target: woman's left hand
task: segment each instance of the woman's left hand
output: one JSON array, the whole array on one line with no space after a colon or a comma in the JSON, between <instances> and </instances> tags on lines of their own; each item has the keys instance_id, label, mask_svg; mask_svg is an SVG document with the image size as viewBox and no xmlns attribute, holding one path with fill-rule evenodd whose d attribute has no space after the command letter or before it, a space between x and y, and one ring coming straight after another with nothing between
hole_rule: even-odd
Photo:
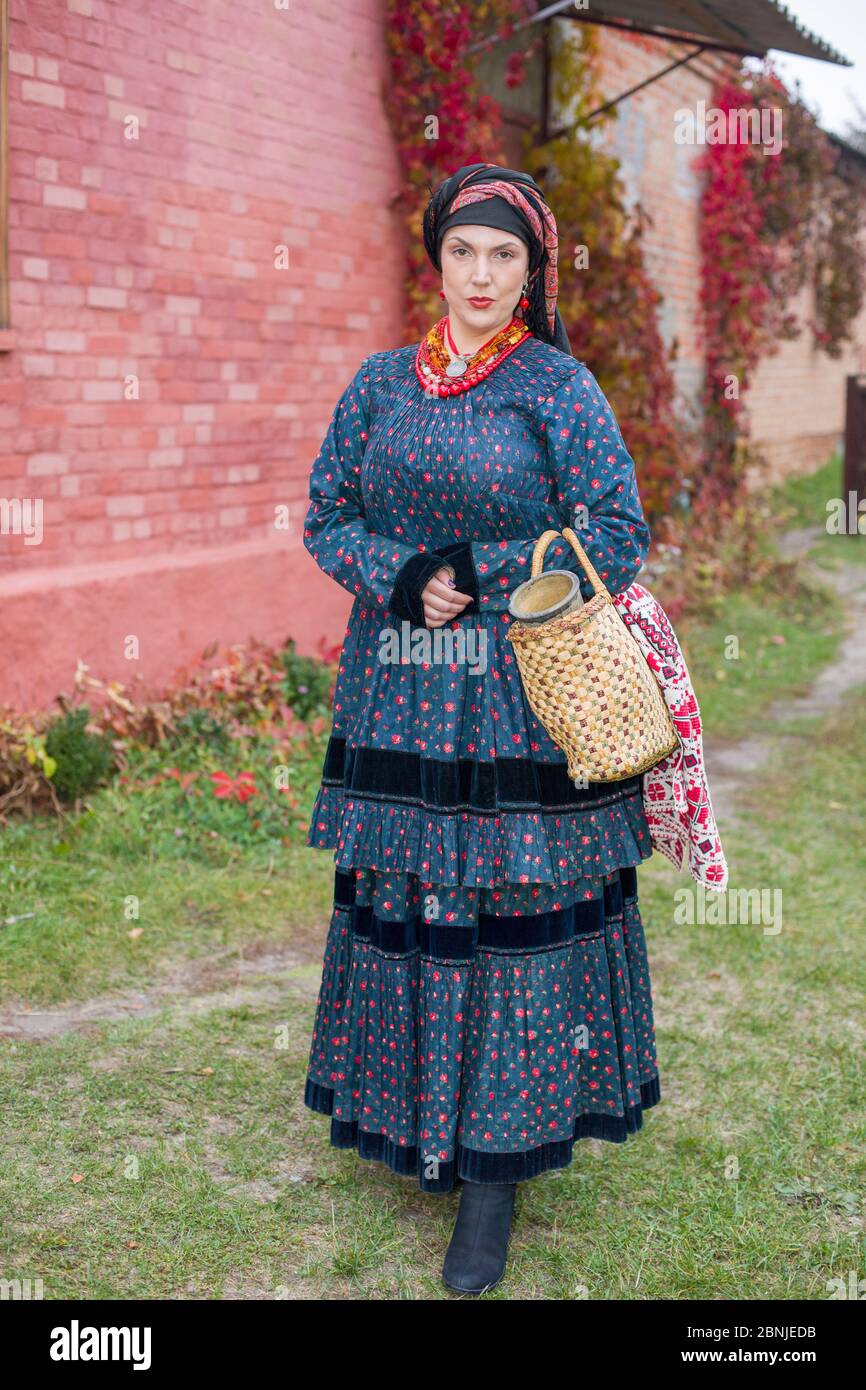
<instances>
[{"instance_id":1,"label":"woman's left hand","mask_svg":"<svg viewBox=\"0 0 866 1390\"><path fill-rule=\"evenodd\" d=\"M472 600L472 596L461 592L449 583L450 571L443 566L428 582L421 594L424 609L425 625L429 628L438 628L457 617Z\"/></svg>"}]
</instances>

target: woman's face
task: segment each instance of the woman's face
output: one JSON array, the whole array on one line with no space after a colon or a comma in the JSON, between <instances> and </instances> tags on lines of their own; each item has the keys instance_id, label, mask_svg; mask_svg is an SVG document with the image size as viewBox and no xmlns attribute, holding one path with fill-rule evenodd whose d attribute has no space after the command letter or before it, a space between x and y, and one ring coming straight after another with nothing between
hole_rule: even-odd
<instances>
[{"instance_id":1,"label":"woman's face","mask_svg":"<svg viewBox=\"0 0 866 1390\"><path fill-rule=\"evenodd\" d=\"M456 226L446 232L441 245L441 262L444 290L451 321L463 325L469 334L490 337L510 322L520 299L528 267L528 248L521 238L497 228L473 224Z\"/></svg>"}]
</instances>

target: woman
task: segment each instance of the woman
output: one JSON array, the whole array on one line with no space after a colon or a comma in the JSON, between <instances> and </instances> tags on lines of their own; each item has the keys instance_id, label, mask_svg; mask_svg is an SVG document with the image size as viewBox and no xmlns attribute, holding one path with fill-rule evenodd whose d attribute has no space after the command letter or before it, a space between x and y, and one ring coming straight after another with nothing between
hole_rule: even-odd
<instances>
[{"instance_id":1,"label":"woman","mask_svg":"<svg viewBox=\"0 0 866 1390\"><path fill-rule=\"evenodd\" d=\"M439 1194L461 1185L460 1207L442 1274L449 1288L481 1293L502 1279L517 1183L569 1163L578 1137L624 1141L660 1097L646 949L637 898L636 865L652 853L639 779L581 787L568 780L565 758L529 709L509 642L509 594L529 576L534 543L543 530L572 525L612 594L632 584L650 543L633 466L612 412L592 373L573 357L557 307L557 225L538 185L528 175L494 164L464 166L436 190L424 215L424 240L449 310L419 344L369 355L344 391L313 468L303 543L320 567L354 596L334 697L334 723L306 843L335 850L334 902L311 1046L305 1104L331 1117L330 1142L417 1178L422 1190ZM585 598L593 591L564 539L549 546L543 566L578 572ZM454 645L437 654L442 635Z\"/></svg>"}]
</instances>

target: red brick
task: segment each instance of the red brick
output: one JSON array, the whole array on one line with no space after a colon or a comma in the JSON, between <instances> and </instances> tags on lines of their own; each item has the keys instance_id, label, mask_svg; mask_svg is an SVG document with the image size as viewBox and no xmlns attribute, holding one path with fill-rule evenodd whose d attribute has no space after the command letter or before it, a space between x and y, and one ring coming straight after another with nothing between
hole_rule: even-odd
<instances>
[{"instance_id":1,"label":"red brick","mask_svg":"<svg viewBox=\"0 0 866 1390\"><path fill-rule=\"evenodd\" d=\"M167 6L161 25L134 0L63 0L56 5L11 6L9 120L11 349L0 353L0 474L5 490L38 488L52 503L39 553L4 554L4 569L33 583L30 596L0 593L5 622L0 698L25 706L54 698L82 654L98 676L129 678L112 635L117 622L141 622L144 674L157 683L211 639L284 638L288 629L286 593L300 586L306 602L292 634L310 651L322 630L341 636L350 599L318 570L300 545L276 550L271 525L274 506L289 497L302 518L311 466L337 398L364 354L403 343L403 233L390 201L402 178L380 95L387 78L384 4L376 0L349 7L337 0L278 12L257 0L239 0L230 10L206 5L192 25L186 8ZM668 139L673 110L709 95L708 80L727 60L708 54L625 100L609 139L620 144L627 179L656 218L645 238L647 258L665 296L664 329L681 340L676 371L686 393L699 385L702 369L698 297L697 188L685 154ZM809 353L807 336L761 367L749 403L758 436L774 441L774 466L803 466L841 429L844 374L863 365L864 315L854 347L837 362ZM611 95L659 70L681 47L601 28L604 93ZM262 544L254 559L221 558L225 546ZM82 574L87 565L114 565L102 589ZM132 114L140 120L140 140L124 139L124 120ZM289 271L273 267L276 245L289 246ZM138 377L139 400L124 399L123 381ZM135 565L144 554L157 561L142 580ZM32 632L45 629L53 640L33 643ZM51 578L64 573L62 599ZM193 551L196 565L176 569Z\"/></svg>"}]
</instances>

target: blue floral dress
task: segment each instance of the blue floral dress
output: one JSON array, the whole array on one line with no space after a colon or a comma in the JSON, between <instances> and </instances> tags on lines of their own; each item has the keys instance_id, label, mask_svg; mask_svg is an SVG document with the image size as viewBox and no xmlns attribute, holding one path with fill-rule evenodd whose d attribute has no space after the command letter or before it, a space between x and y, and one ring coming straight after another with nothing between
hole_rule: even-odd
<instances>
[{"instance_id":1,"label":"blue floral dress","mask_svg":"<svg viewBox=\"0 0 866 1390\"><path fill-rule=\"evenodd\" d=\"M542 531L572 524L609 591L620 592L636 577L650 543L632 461L599 383L584 364L530 335L478 385L444 400L423 391L414 373L415 345L369 355L342 394L312 470L303 543L321 569L354 595L335 687L333 727L307 838L308 846L335 850L334 899L310 1051L304 1103L331 1118L330 1142L417 1178L422 1190L444 1193L460 1180L513 1183L568 1164L581 1136L623 1142L660 1097L650 980L635 867L652 853L639 778L579 787L567 777L566 759L528 707L510 642L509 594L529 576L534 545ZM426 630L420 591L445 562L471 604L441 629ZM586 598L593 590L564 538L548 548L543 566L577 572Z\"/></svg>"}]
</instances>

